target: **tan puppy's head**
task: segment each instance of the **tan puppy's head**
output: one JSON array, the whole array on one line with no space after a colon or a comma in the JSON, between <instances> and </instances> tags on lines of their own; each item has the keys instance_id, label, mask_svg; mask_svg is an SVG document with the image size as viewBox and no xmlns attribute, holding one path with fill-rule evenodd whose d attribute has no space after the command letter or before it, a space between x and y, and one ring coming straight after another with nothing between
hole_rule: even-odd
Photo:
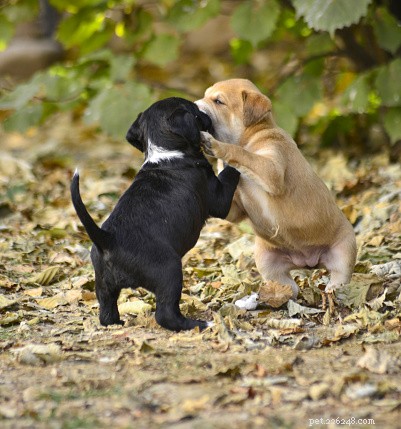
<instances>
[{"instance_id":1,"label":"tan puppy's head","mask_svg":"<svg viewBox=\"0 0 401 429\"><path fill-rule=\"evenodd\" d=\"M215 132L215 137L220 140L233 144L238 144L245 130L257 124L264 123L274 126L273 119L271 113L271 102L268 97L262 94L254 84L248 80L244 79L231 79L215 83L205 91L204 98L195 102L201 110L211 118Z\"/></svg>"}]
</instances>

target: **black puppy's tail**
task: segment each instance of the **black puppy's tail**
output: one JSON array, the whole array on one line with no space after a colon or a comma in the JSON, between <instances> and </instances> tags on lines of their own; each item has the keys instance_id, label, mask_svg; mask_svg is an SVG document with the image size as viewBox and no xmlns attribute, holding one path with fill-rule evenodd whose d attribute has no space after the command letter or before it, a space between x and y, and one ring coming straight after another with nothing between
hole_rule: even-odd
<instances>
[{"instance_id":1,"label":"black puppy's tail","mask_svg":"<svg viewBox=\"0 0 401 429\"><path fill-rule=\"evenodd\" d=\"M90 215L87 210L82 200L80 195L79 184L79 175L78 170L76 170L72 179L71 186L70 186L72 201L77 214L90 238L97 247L102 251L107 249L111 247L113 241L113 237L110 233L99 228Z\"/></svg>"}]
</instances>

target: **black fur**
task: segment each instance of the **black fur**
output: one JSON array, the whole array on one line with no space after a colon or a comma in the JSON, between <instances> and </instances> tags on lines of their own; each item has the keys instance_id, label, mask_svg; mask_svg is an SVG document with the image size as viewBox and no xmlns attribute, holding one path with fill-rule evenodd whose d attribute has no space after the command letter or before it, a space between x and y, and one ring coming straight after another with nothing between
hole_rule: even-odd
<instances>
[{"instance_id":1,"label":"black fur","mask_svg":"<svg viewBox=\"0 0 401 429\"><path fill-rule=\"evenodd\" d=\"M211 119L193 103L180 98L168 98L154 104L139 116L127 133L127 140L134 146L147 153L149 140L155 145L169 151L177 150L183 152L184 157L161 161L156 164L145 162L132 184L122 196L109 217L99 229L88 213L80 197L78 174L74 175L71 186L72 200L77 213L94 244L91 254L96 280L96 292L100 307L100 321L101 325L122 324L117 307L117 299L122 288L143 287L156 294L156 320L161 326L174 331L187 330L198 326L202 329L206 327L206 322L186 318L180 313L179 304L183 282L181 259L196 243L206 219L210 216L225 218L229 211L233 195L239 179L239 174L233 167L227 167L216 177L211 166L202 154L200 146L200 131L211 131Z\"/></svg>"}]
</instances>

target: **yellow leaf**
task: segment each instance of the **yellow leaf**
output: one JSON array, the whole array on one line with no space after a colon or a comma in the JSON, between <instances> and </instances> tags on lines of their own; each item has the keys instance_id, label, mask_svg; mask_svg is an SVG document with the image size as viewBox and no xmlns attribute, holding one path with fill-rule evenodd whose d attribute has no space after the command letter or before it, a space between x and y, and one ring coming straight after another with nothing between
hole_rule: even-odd
<instances>
[{"instance_id":1,"label":"yellow leaf","mask_svg":"<svg viewBox=\"0 0 401 429\"><path fill-rule=\"evenodd\" d=\"M53 266L55 267L50 267L45 270L42 272L37 274L30 279L31 282L36 283L43 285L47 285L51 284L60 270L60 266Z\"/></svg>"},{"instance_id":2,"label":"yellow leaf","mask_svg":"<svg viewBox=\"0 0 401 429\"><path fill-rule=\"evenodd\" d=\"M43 288L41 287L37 287L39 288L35 288L24 291L24 294L33 297L39 297L41 296L43 292Z\"/></svg>"},{"instance_id":3,"label":"yellow leaf","mask_svg":"<svg viewBox=\"0 0 401 429\"><path fill-rule=\"evenodd\" d=\"M15 300L11 300L7 298L3 295L0 295L0 309L2 309L8 307L12 305L17 301Z\"/></svg>"},{"instance_id":4,"label":"yellow leaf","mask_svg":"<svg viewBox=\"0 0 401 429\"><path fill-rule=\"evenodd\" d=\"M129 314L137 314L142 313L147 311L151 311L152 307L151 305L144 302L140 300L136 300L134 301L130 301L120 304L118 307L120 315Z\"/></svg>"},{"instance_id":5,"label":"yellow leaf","mask_svg":"<svg viewBox=\"0 0 401 429\"><path fill-rule=\"evenodd\" d=\"M37 299L36 302L42 307L48 310L51 310L59 306L64 305L68 302L67 301L63 293L60 293L52 297L40 299Z\"/></svg>"}]
</instances>

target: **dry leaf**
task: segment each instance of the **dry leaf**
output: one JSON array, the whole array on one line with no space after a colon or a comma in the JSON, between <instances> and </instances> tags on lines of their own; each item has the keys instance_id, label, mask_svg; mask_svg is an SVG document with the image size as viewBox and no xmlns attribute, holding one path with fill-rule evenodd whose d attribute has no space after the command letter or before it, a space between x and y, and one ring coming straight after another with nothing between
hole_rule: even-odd
<instances>
[{"instance_id":1,"label":"dry leaf","mask_svg":"<svg viewBox=\"0 0 401 429\"><path fill-rule=\"evenodd\" d=\"M56 276L60 271L60 267L58 266L54 266L48 268L42 272L37 274L32 277L31 277L30 281L33 283L37 283L45 286L50 284L54 281Z\"/></svg>"},{"instance_id":2,"label":"dry leaf","mask_svg":"<svg viewBox=\"0 0 401 429\"><path fill-rule=\"evenodd\" d=\"M292 300L289 300L287 304L289 315L291 317L297 314L301 315L302 316L316 314L324 312L323 310L312 308L306 307L299 304Z\"/></svg>"},{"instance_id":3,"label":"dry leaf","mask_svg":"<svg viewBox=\"0 0 401 429\"><path fill-rule=\"evenodd\" d=\"M205 408L208 403L210 399L209 395L204 395L197 399L190 399L184 400L184 401L181 406L183 411L186 413L191 414L197 413Z\"/></svg>"},{"instance_id":4,"label":"dry leaf","mask_svg":"<svg viewBox=\"0 0 401 429\"><path fill-rule=\"evenodd\" d=\"M298 328L303 325L303 320L301 319L297 319L293 318L295 319L267 319L265 323L268 326L275 329L291 329Z\"/></svg>"},{"instance_id":5,"label":"dry leaf","mask_svg":"<svg viewBox=\"0 0 401 429\"><path fill-rule=\"evenodd\" d=\"M147 312L152 310L152 306L150 304L146 303L141 300L135 300L133 301L129 301L118 305L118 308L120 315L129 314L137 314Z\"/></svg>"},{"instance_id":6,"label":"dry leaf","mask_svg":"<svg viewBox=\"0 0 401 429\"><path fill-rule=\"evenodd\" d=\"M48 310L51 310L59 306L67 304L67 301L64 294L61 291L60 293L54 296L48 298L38 299L36 301L40 306Z\"/></svg>"},{"instance_id":7,"label":"dry leaf","mask_svg":"<svg viewBox=\"0 0 401 429\"><path fill-rule=\"evenodd\" d=\"M0 310L2 309L10 306L17 302L16 300L11 300L7 298L3 295L0 295Z\"/></svg>"},{"instance_id":8,"label":"dry leaf","mask_svg":"<svg viewBox=\"0 0 401 429\"><path fill-rule=\"evenodd\" d=\"M260 301L265 303L269 305L274 308L278 308L289 301L293 294L292 289L290 285L283 285L277 282L273 281L268 281L261 285L259 292L259 297Z\"/></svg>"},{"instance_id":9,"label":"dry leaf","mask_svg":"<svg viewBox=\"0 0 401 429\"><path fill-rule=\"evenodd\" d=\"M38 297L42 296L43 290L42 286L37 288L34 288L24 291L24 294L33 297Z\"/></svg>"},{"instance_id":10,"label":"dry leaf","mask_svg":"<svg viewBox=\"0 0 401 429\"><path fill-rule=\"evenodd\" d=\"M55 362L61 360L62 356L60 347L56 344L39 345L37 344L30 344L25 346L14 351L17 355L17 359L18 359L20 363L31 365L38 365Z\"/></svg>"},{"instance_id":11,"label":"dry leaf","mask_svg":"<svg viewBox=\"0 0 401 429\"><path fill-rule=\"evenodd\" d=\"M399 365L396 358L392 356L386 352L382 350L376 349L373 345L365 348L365 354L358 360L357 365L360 367L367 369L371 372L379 374L392 373L398 371Z\"/></svg>"}]
</instances>

